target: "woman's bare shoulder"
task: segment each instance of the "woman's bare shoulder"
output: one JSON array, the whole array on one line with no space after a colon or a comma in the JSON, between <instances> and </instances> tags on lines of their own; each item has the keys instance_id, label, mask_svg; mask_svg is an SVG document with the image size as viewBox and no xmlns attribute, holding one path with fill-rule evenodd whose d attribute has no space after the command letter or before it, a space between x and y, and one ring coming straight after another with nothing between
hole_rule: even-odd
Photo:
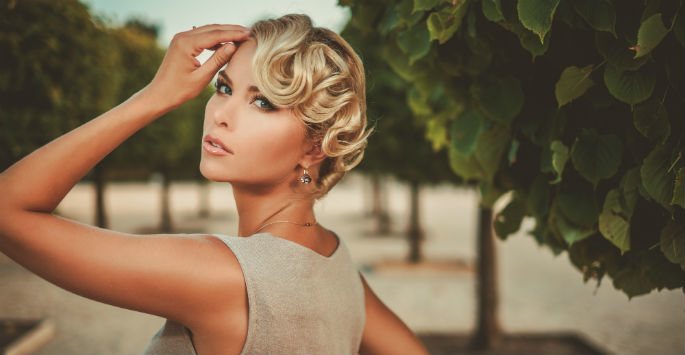
<instances>
[{"instance_id":1,"label":"woman's bare shoulder","mask_svg":"<svg viewBox=\"0 0 685 355\"><path fill-rule=\"evenodd\" d=\"M195 234L187 236L204 243L207 248L203 248L204 260L202 264L205 270L197 270L214 281L212 295L203 301L212 302L208 306L216 311L202 315L203 319L196 319L196 329L201 329L205 327L213 327L217 324L225 323L226 315L234 315L241 312L247 308L246 293L246 288L242 268L236 256L228 245L222 241L220 236L213 234Z\"/></svg>"}]
</instances>

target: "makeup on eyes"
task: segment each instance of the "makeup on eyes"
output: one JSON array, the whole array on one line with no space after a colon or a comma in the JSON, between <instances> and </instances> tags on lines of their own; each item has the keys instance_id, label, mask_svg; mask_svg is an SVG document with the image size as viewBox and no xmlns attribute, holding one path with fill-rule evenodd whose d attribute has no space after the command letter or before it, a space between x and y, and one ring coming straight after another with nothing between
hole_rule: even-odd
<instances>
[{"instance_id":1,"label":"makeup on eyes","mask_svg":"<svg viewBox=\"0 0 685 355\"><path fill-rule=\"evenodd\" d=\"M250 104L254 103L256 100L260 100L264 102L268 107L257 106L259 110L266 111L274 111L278 110L269 100L259 93L258 88L254 86L250 86L248 89L249 92L255 92L255 95L251 96L249 100ZM220 89L223 86L227 87L231 93L227 95L232 95L232 90L230 84L230 79L223 71L219 71L219 76L214 84L216 91L222 94L228 94L220 91Z\"/></svg>"}]
</instances>

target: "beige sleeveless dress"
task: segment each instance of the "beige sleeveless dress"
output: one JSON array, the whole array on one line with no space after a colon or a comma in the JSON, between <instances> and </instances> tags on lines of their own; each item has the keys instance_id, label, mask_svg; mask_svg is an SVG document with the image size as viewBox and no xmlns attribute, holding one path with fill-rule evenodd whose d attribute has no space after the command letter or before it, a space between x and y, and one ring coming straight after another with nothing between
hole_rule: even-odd
<instances>
[{"instance_id":1,"label":"beige sleeveless dress","mask_svg":"<svg viewBox=\"0 0 685 355\"><path fill-rule=\"evenodd\" d=\"M249 309L247 338L240 355L265 354L271 355L288 354L358 354L365 322L364 288L359 273L343 240L336 235L339 246L329 258L306 247L291 241L277 237L267 232L245 237L239 237L216 234L235 254L241 266L246 284ZM181 324L167 319L164 325L153 337L145 350L144 355L197 355L192 343L189 330Z\"/></svg>"}]
</instances>

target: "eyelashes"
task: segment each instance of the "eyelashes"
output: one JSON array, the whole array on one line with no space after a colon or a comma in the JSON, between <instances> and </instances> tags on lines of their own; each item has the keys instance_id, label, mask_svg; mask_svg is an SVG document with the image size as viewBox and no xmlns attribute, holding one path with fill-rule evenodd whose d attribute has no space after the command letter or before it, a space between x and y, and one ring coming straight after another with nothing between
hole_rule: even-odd
<instances>
[{"instance_id":1,"label":"eyelashes","mask_svg":"<svg viewBox=\"0 0 685 355\"><path fill-rule=\"evenodd\" d=\"M216 90L214 91L224 94L232 95L232 91L231 89L226 83L219 79L218 78L214 85ZM230 93L225 93L221 91L221 87L224 86L230 90Z\"/></svg>"},{"instance_id":2,"label":"eyelashes","mask_svg":"<svg viewBox=\"0 0 685 355\"><path fill-rule=\"evenodd\" d=\"M252 97L250 101L254 103L260 102L262 103L261 105L257 104L255 105L259 108L266 111L272 111L277 109L264 97L260 95L256 95Z\"/></svg>"},{"instance_id":3,"label":"eyelashes","mask_svg":"<svg viewBox=\"0 0 685 355\"><path fill-rule=\"evenodd\" d=\"M257 108L264 111L273 111L277 110L275 106L271 103L262 95L256 94L250 98L249 102L252 104L254 103ZM226 82L219 78L218 78L214 84L216 92L220 94L227 95L232 95L232 89L228 86ZM224 86L228 91L228 92L221 91Z\"/></svg>"}]
</instances>

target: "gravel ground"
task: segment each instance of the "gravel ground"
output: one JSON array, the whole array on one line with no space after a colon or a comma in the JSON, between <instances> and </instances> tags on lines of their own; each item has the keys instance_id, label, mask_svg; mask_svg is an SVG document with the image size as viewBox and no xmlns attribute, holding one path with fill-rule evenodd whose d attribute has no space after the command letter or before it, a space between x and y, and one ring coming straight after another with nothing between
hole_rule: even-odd
<instances>
[{"instance_id":1,"label":"gravel ground","mask_svg":"<svg viewBox=\"0 0 685 355\"><path fill-rule=\"evenodd\" d=\"M473 262L475 254L476 191L446 186L431 187L423 190L421 219L426 232L423 251L426 262L417 266L409 266L402 262L407 253L407 244L401 236L407 222L408 187L393 181L388 182L390 211L393 222L393 233L382 237L372 235L373 221L364 216L368 206L369 186L361 176L350 174L316 207L320 223L337 232L350 248L354 260L380 298L415 331L470 332L475 320L475 308ZM598 289L593 282L583 283L581 274L572 266L565 253L555 257L549 249L539 247L526 232L534 226L531 220L524 220L521 230L504 242L496 241L500 286L500 319L503 329L510 332L541 332L574 331L615 354L685 354L685 297L681 290L656 292L628 300L627 296L613 288L610 278L604 280ZM75 354L139 354L163 322L162 318L95 302L59 288L36 276L0 253L0 317L50 317L55 320L57 331L54 339L39 351L38 355ZM180 232L203 232L232 234L236 231L237 219L229 185L210 184L210 219L197 219L198 185L189 183L172 184L173 215ZM112 229L130 232L150 231L159 221L159 186L154 182L112 184L105 190ZM93 197L91 184L81 183L73 189L58 208L64 216L88 223L93 221Z\"/></svg>"}]
</instances>

